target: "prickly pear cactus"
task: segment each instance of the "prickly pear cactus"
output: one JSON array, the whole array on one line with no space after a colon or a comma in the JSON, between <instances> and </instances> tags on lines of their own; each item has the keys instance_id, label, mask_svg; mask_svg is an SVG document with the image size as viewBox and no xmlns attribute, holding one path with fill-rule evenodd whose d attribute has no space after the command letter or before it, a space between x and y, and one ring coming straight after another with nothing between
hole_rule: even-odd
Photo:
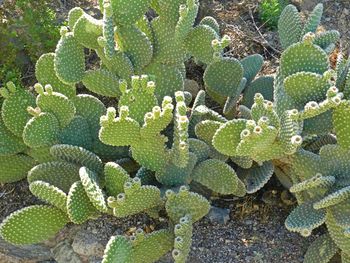
<instances>
[{"instance_id":1,"label":"prickly pear cactus","mask_svg":"<svg viewBox=\"0 0 350 263\"><path fill-rule=\"evenodd\" d=\"M260 73L264 63L262 56L255 54L239 60L224 55L224 50L231 42L228 36L220 37L220 28L215 18L205 17L195 25L199 4L198 0L145 0L139 1L99 0L102 19L97 19L87 14L78 6L69 12L68 26L61 29L61 38L54 53L44 54L36 63L36 76L38 81L31 93L10 83L0 90L0 183L11 183L27 177L30 192L45 204L26 207L11 214L0 224L0 234L6 241L18 245L37 243L52 237L68 223L81 224L106 214L120 219L142 213L154 218L168 218L168 227L146 234L140 228L131 236L114 236L108 242L102 262L155 262L170 251L175 262L187 262L192 242L193 225L210 211L210 201L205 196L235 195L239 197L259 191L274 174L295 197L298 204L285 221L286 228L307 237L318 227L325 225L328 231L315 240L306 252L304 262L327 262L339 252L343 262L349 262L350 254L350 126L350 60L339 55L336 67L329 62L329 55L334 49L340 34L335 30L317 33L323 10L322 4L317 5L304 24L295 6L290 5L283 11L279 24L279 33L283 50L276 76L265 76ZM185 62L191 57L203 67L205 89L193 94L184 91L186 72ZM101 67L86 68L86 55L96 53ZM205 104L207 94L223 107L221 115ZM78 85L102 97L102 101L91 95L76 93ZM118 104L107 109L103 102L107 96L109 106L117 97ZM158 15L154 18L145 15L151 7Z\"/></svg>"},{"instance_id":2,"label":"prickly pear cactus","mask_svg":"<svg viewBox=\"0 0 350 263\"><path fill-rule=\"evenodd\" d=\"M214 50L211 45L211 41L220 39L217 23L214 18L207 17L198 25L194 27L199 8L199 0L178 0L169 2L148 0L124 2L120 0L99 0L102 15L102 19L97 19L86 13L79 7L74 8L69 12L68 21L68 27L61 28L61 38L54 53L44 54L38 61L36 67L36 74L38 81L44 85L49 84L56 90L69 97L74 96L76 91L76 84L81 83L91 92L108 97L121 97L118 80L129 80L132 75L145 73L154 76L157 83L155 94L160 101L164 96L173 95L175 91L183 90L186 76L184 62L193 55L199 62L212 63ZM86 70L84 48L96 52L100 61L100 68ZM158 16L150 20L145 14L151 8L157 11Z\"/></svg>"}]
</instances>

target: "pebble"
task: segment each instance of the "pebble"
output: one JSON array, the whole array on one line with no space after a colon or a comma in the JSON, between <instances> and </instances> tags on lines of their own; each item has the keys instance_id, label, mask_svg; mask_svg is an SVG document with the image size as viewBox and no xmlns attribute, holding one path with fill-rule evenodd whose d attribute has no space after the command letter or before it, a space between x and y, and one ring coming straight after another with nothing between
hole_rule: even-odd
<instances>
[{"instance_id":1,"label":"pebble","mask_svg":"<svg viewBox=\"0 0 350 263\"><path fill-rule=\"evenodd\" d=\"M229 216L230 211L229 209L217 208L219 207L212 206L207 216L211 223L216 224L226 225L230 219L230 214Z\"/></svg>"},{"instance_id":2,"label":"pebble","mask_svg":"<svg viewBox=\"0 0 350 263\"><path fill-rule=\"evenodd\" d=\"M87 230L81 230L81 231L77 233L72 244L72 247L74 251L80 255L87 256L85 257L96 256L103 256L104 248L104 247L101 243L103 242L96 237L96 233L95 235L91 229L91 231Z\"/></svg>"}]
</instances>

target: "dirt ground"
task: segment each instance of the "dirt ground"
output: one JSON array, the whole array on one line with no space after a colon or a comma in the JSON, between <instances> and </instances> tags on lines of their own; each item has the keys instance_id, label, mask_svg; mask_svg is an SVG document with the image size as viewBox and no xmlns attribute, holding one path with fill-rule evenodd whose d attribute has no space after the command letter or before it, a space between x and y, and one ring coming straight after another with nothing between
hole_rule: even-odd
<instances>
[{"instance_id":1,"label":"dirt ground","mask_svg":"<svg viewBox=\"0 0 350 263\"><path fill-rule=\"evenodd\" d=\"M283 189L276 184L272 183L263 192L237 201L221 201L216 204L221 207L230 209L230 219L226 225L213 223L207 218L195 224L193 242L193 246L190 257L189 262L194 263L205 262L220 263L243 262L262 263L269 262L273 263L282 262L301 263L308 244L316 237L303 238L296 234L288 232L284 226L284 221L293 206L281 206L280 194ZM222 32L231 36L233 41L226 55L241 58L251 54L258 53L263 55L266 60L263 72L267 74L274 74L280 53L277 33L269 30L260 22L257 11L258 1L248 0L203 0L204 7L201 11L201 16L212 15L218 20L222 28ZM335 1L331 0L316 1L312 0L295 0L294 2L306 15L319 2L323 2L325 6L325 14L322 21L323 26L327 29L338 29L341 33L344 52L350 52L350 1L346 0ZM30 194L26 180L19 183L0 186L0 221L14 211L22 207L39 202ZM157 225L157 222L144 222L134 218L127 224L118 223L108 217L98 222L90 222L83 227L94 227L103 226L99 231L100 235L109 236L116 232L125 233L134 222L138 226L143 226L151 223ZM97 1L82 1L62 0L55 3L58 19L64 19L71 8L77 5L84 7L93 13L95 9L91 7L91 3L97 6ZM201 71L193 67L191 75L196 75L196 80L201 78ZM277 192L272 198L266 198L272 190ZM169 256L160 262L171 262ZM336 258L334 262L339 262ZM321 233L322 229L317 232Z\"/></svg>"}]
</instances>

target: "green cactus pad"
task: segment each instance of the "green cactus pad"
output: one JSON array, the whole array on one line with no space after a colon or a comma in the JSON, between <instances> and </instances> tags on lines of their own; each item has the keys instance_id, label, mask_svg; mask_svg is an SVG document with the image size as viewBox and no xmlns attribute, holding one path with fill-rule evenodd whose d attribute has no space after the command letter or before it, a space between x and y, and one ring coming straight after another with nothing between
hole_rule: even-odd
<instances>
[{"instance_id":1,"label":"green cactus pad","mask_svg":"<svg viewBox=\"0 0 350 263\"><path fill-rule=\"evenodd\" d=\"M100 49L96 50L96 51L101 60L102 64L106 66L110 72L114 73L117 76L122 79L126 79L126 80L130 79L133 74L134 76L134 69L132 63L128 57L125 53L120 51L116 51L111 59L107 59L104 54Z\"/></svg>"},{"instance_id":2,"label":"green cactus pad","mask_svg":"<svg viewBox=\"0 0 350 263\"><path fill-rule=\"evenodd\" d=\"M78 181L73 184L70 189L68 194L67 201L67 210L68 216L71 221L76 224L81 224L85 222L89 219L97 216L98 212L91 202L85 191L82 183Z\"/></svg>"},{"instance_id":3,"label":"green cactus pad","mask_svg":"<svg viewBox=\"0 0 350 263\"><path fill-rule=\"evenodd\" d=\"M337 178L338 180L343 179L347 179L350 172L349 160L350 152L349 150L343 148L338 145L324 145L320 150L320 154L322 161L322 165L325 173L328 173Z\"/></svg>"},{"instance_id":4,"label":"green cactus pad","mask_svg":"<svg viewBox=\"0 0 350 263\"><path fill-rule=\"evenodd\" d=\"M113 208L113 212L116 217L125 217L139 213L144 211L147 209L152 208L156 206L160 203L160 191L157 187L153 186L141 186L141 182L140 179L135 177L133 180L129 181L124 184L124 193L118 194L118 195L109 206Z\"/></svg>"},{"instance_id":5,"label":"green cactus pad","mask_svg":"<svg viewBox=\"0 0 350 263\"><path fill-rule=\"evenodd\" d=\"M343 228L350 228L350 203L348 202L343 202L333 206L332 206L328 208L328 212L331 213L337 225Z\"/></svg>"},{"instance_id":6,"label":"green cactus pad","mask_svg":"<svg viewBox=\"0 0 350 263\"><path fill-rule=\"evenodd\" d=\"M335 30L330 30L332 31L328 31L321 33L315 37L315 38L313 42L316 46L317 45L326 50L326 49L335 44L339 41L340 37L340 33L339 32Z\"/></svg>"},{"instance_id":7,"label":"green cactus pad","mask_svg":"<svg viewBox=\"0 0 350 263\"><path fill-rule=\"evenodd\" d=\"M234 157L229 158L236 164L240 167L244 169L248 169L252 167L253 165L253 160L249 157L241 156L238 156Z\"/></svg>"},{"instance_id":8,"label":"green cactus pad","mask_svg":"<svg viewBox=\"0 0 350 263\"><path fill-rule=\"evenodd\" d=\"M172 251L172 255L175 262L176 263L185 263L188 257L192 243L192 234L193 230L192 221L190 217L189 216L185 216L180 219L179 223L175 225L174 230L175 235L174 246L174 250Z\"/></svg>"},{"instance_id":9,"label":"green cactus pad","mask_svg":"<svg viewBox=\"0 0 350 263\"><path fill-rule=\"evenodd\" d=\"M188 0L185 5L181 5L179 8L179 19L176 26L175 31L175 36L177 40L183 41L188 34L191 29L196 21L196 19L199 9L199 1L193 0Z\"/></svg>"},{"instance_id":10,"label":"green cactus pad","mask_svg":"<svg viewBox=\"0 0 350 263\"><path fill-rule=\"evenodd\" d=\"M242 91L245 89L247 81L245 78L242 78L242 79L238 88L236 91L236 95L235 95L231 97L227 97L225 104L224 103L223 113L225 116L229 116L229 117L235 114L238 102L240 100Z\"/></svg>"},{"instance_id":11,"label":"green cactus pad","mask_svg":"<svg viewBox=\"0 0 350 263\"><path fill-rule=\"evenodd\" d=\"M82 15L84 15L84 13L83 9L79 7L75 7L70 10L68 14L68 25L72 32L75 24Z\"/></svg>"},{"instance_id":12,"label":"green cactus pad","mask_svg":"<svg viewBox=\"0 0 350 263\"><path fill-rule=\"evenodd\" d=\"M223 96L229 97L238 95L237 92L243 77L243 67L241 63L237 60L233 58L223 58L210 64L206 69L204 76L204 81L206 86L211 90Z\"/></svg>"},{"instance_id":13,"label":"green cactus pad","mask_svg":"<svg viewBox=\"0 0 350 263\"><path fill-rule=\"evenodd\" d=\"M321 114L313 118L305 120L303 128L303 134L307 135L322 134L326 134L332 131L333 127L332 126L332 117L333 111L328 111L326 112Z\"/></svg>"},{"instance_id":14,"label":"green cactus pad","mask_svg":"<svg viewBox=\"0 0 350 263\"><path fill-rule=\"evenodd\" d=\"M350 122L350 103L348 102L344 102L334 110L333 115L333 123L336 133L337 137L337 141L340 146L346 149L350 149L350 126L349 128Z\"/></svg>"},{"instance_id":15,"label":"green cactus pad","mask_svg":"<svg viewBox=\"0 0 350 263\"><path fill-rule=\"evenodd\" d=\"M121 97L118 104L119 112L123 106L128 108L129 117L135 120L140 124L143 124L146 112L152 112L153 107L157 106L158 102L152 91L147 86L136 88L134 88L126 91Z\"/></svg>"},{"instance_id":16,"label":"green cactus pad","mask_svg":"<svg viewBox=\"0 0 350 263\"><path fill-rule=\"evenodd\" d=\"M335 243L343 252L347 252L350 251L350 237L345 235L344 231L345 229L337 225L337 224L332 214L331 213L327 213L327 217L326 224L330 235Z\"/></svg>"},{"instance_id":17,"label":"green cactus pad","mask_svg":"<svg viewBox=\"0 0 350 263\"><path fill-rule=\"evenodd\" d=\"M60 189L66 193L68 193L70 188L73 183L79 180L79 167L74 164L62 161L54 161L40 164L34 167L29 171L28 176L28 180L29 184L30 184L36 181L43 181Z\"/></svg>"},{"instance_id":18,"label":"green cactus pad","mask_svg":"<svg viewBox=\"0 0 350 263\"><path fill-rule=\"evenodd\" d=\"M92 49L96 49L100 47L100 46L97 40L101 35L102 37L102 23L100 20L96 20L96 19L87 14L84 14L77 20L72 31L73 31L75 40L81 45L87 48Z\"/></svg>"},{"instance_id":19,"label":"green cactus pad","mask_svg":"<svg viewBox=\"0 0 350 263\"><path fill-rule=\"evenodd\" d=\"M116 147L104 144L99 139L95 139L93 143L92 152L93 152L97 155L103 160L116 160L128 157L129 156L129 152L127 147Z\"/></svg>"},{"instance_id":20,"label":"green cactus pad","mask_svg":"<svg viewBox=\"0 0 350 263\"><path fill-rule=\"evenodd\" d=\"M58 144L60 145L55 145L51 147L50 151L53 156L60 160L73 163L81 166L85 166L91 170L95 172L100 173L103 171L103 164L101 160L98 156L91 152L81 147L70 145L62 144Z\"/></svg>"},{"instance_id":21,"label":"green cactus pad","mask_svg":"<svg viewBox=\"0 0 350 263\"><path fill-rule=\"evenodd\" d=\"M309 17L304 26L302 36L303 36L307 33L311 32L314 33L316 32L319 25L320 24L323 13L323 4L321 3L317 5L316 5L312 12L310 13Z\"/></svg>"},{"instance_id":22,"label":"green cactus pad","mask_svg":"<svg viewBox=\"0 0 350 263\"><path fill-rule=\"evenodd\" d=\"M23 141L21 138L16 136L11 132L7 129L2 120L1 115L0 117L0 156L9 155L11 155L22 152L28 147L23 143Z\"/></svg>"},{"instance_id":23,"label":"green cactus pad","mask_svg":"<svg viewBox=\"0 0 350 263\"><path fill-rule=\"evenodd\" d=\"M105 164L104 170L104 174L106 189L107 193L111 196L116 196L124 191L124 185L130 178L129 174L118 164L113 162L108 162L110 163Z\"/></svg>"},{"instance_id":24,"label":"green cactus pad","mask_svg":"<svg viewBox=\"0 0 350 263\"><path fill-rule=\"evenodd\" d=\"M104 114L106 113L106 108L102 102L95 97L90 95L84 94L80 94L73 99L74 104L76 108L76 114L81 116L85 118L88 122L91 129L93 131L97 134L100 128L100 117Z\"/></svg>"},{"instance_id":25,"label":"green cactus pad","mask_svg":"<svg viewBox=\"0 0 350 263\"><path fill-rule=\"evenodd\" d=\"M184 167L180 167L178 162L173 160L165 166L165 168L161 170L162 169L158 169L155 171L157 171L156 175L157 181L164 185L171 186L177 186L189 183L191 174L197 162L197 158L195 154L189 152L188 157L188 161L186 166Z\"/></svg>"},{"instance_id":26,"label":"green cactus pad","mask_svg":"<svg viewBox=\"0 0 350 263\"><path fill-rule=\"evenodd\" d=\"M189 215L194 223L199 220L203 217L209 212L210 206L209 202L202 196L198 194L193 192L189 192L186 187L182 186L177 194L170 190L166 194L167 199L165 207L168 215L174 222L178 222L184 215Z\"/></svg>"},{"instance_id":27,"label":"green cactus pad","mask_svg":"<svg viewBox=\"0 0 350 263\"><path fill-rule=\"evenodd\" d=\"M274 172L274 167L272 163L270 162L266 162L261 165L262 166L255 165L249 169L244 170L242 169L237 171L237 172L244 182L246 186L247 190L247 193L251 194L256 192L262 188L269 181L272 176Z\"/></svg>"},{"instance_id":28,"label":"green cactus pad","mask_svg":"<svg viewBox=\"0 0 350 263\"><path fill-rule=\"evenodd\" d=\"M195 130L196 136L202 140L210 145L212 145L212 141L214 136L216 132L220 127L222 125L224 125L222 123L217 121L206 120L201 122L196 125Z\"/></svg>"},{"instance_id":29,"label":"green cactus pad","mask_svg":"<svg viewBox=\"0 0 350 263\"><path fill-rule=\"evenodd\" d=\"M30 147L34 148L46 146L50 146L57 142L59 133L60 131L59 122L53 114L49 113L41 113L37 116L36 116L29 120L24 129L23 134L23 139L24 143Z\"/></svg>"},{"instance_id":30,"label":"green cactus pad","mask_svg":"<svg viewBox=\"0 0 350 263\"><path fill-rule=\"evenodd\" d=\"M132 245L126 237L122 236L113 236L108 242L105 249L103 258L102 263L114 263L118 262L123 263L128 263L132 261Z\"/></svg>"},{"instance_id":31,"label":"green cactus pad","mask_svg":"<svg viewBox=\"0 0 350 263\"><path fill-rule=\"evenodd\" d=\"M185 5L187 2L187 0L176 0L170 1L162 0L158 0L157 3L152 3L152 7L155 8L155 9L160 16L167 19L167 21L173 25L174 25L178 22L180 14L179 13L180 5Z\"/></svg>"},{"instance_id":32,"label":"green cactus pad","mask_svg":"<svg viewBox=\"0 0 350 263\"><path fill-rule=\"evenodd\" d=\"M62 82L57 76L54 68L55 54L56 53L46 53L41 56L36 63L35 71L35 75L38 82L45 86L45 85L50 84L53 88L56 91L70 98L76 95L76 88L72 85L68 85Z\"/></svg>"},{"instance_id":33,"label":"green cactus pad","mask_svg":"<svg viewBox=\"0 0 350 263\"><path fill-rule=\"evenodd\" d=\"M89 125L86 119L82 117L77 115L73 119L68 126L63 129L59 135L59 139L60 143L72 145L82 147L88 150L92 149L93 141L92 135L91 134Z\"/></svg>"},{"instance_id":34,"label":"green cactus pad","mask_svg":"<svg viewBox=\"0 0 350 263\"><path fill-rule=\"evenodd\" d=\"M335 177L331 176L323 176L320 174L318 174L313 177L302 182L294 185L290 188L290 192L294 193L298 193L300 192L309 190L320 187L321 188L326 188L326 189L333 185L335 181Z\"/></svg>"},{"instance_id":35,"label":"green cactus pad","mask_svg":"<svg viewBox=\"0 0 350 263\"><path fill-rule=\"evenodd\" d=\"M322 169L322 162L320 156L314 153L304 150L299 150L293 157L292 168L294 172L295 173L296 173L301 181L304 181L314 177L317 173L319 173L323 172Z\"/></svg>"},{"instance_id":36,"label":"green cactus pad","mask_svg":"<svg viewBox=\"0 0 350 263\"><path fill-rule=\"evenodd\" d=\"M230 121L221 126L220 127L216 132L213 138L213 145L215 149L222 153L226 155L233 156L237 155L236 150L241 140L241 134L244 129L245 129L246 125L246 120L242 119L237 119Z\"/></svg>"},{"instance_id":37,"label":"green cactus pad","mask_svg":"<svg viewBox=\"0 0 350 263\"><path fill-rule=\"evenodd\" d=\"M342 251L341 256L342 263L349 263L350 261L350 255L345 252Z\"/></svg>"},{"instance_id":38,"label":"green cactus pad","mask_svg":"<svg viewBox=\"0 0 350 263\"><path fill-rule=\"evenodd\" d=\"M328 70L329 66L328 55L319 47L310 43L301 42L293 45L284 52L281 57L281 64L280 69L281 73L285 78L296 73L304 71L323 75L322 74ZM309 59L312 55L313 59Z\"/></svg>"},{"instance_id":39,"label":"green cactus pad","mask_svg":"<svg viewBox=\"0 0 350 263\"><path fill-rule=\"evenodd\" d=\"M119 79L112 73L106 70L100 69L96 70L93 70L87 71L82 81L86 88L91 91L99 95L105 96L108 97L119 97L121 94L119 87Z\"/></svg>"},{"instance_id":40,"label":"green cactus pad","mask_svg":"<svg viewBox=\"0 0 350 263\"><path fill-rule=\"evenodd\" d=\"M219 160L211 159L203 162L198 165L194 170L192 175L192 179L207 187L215 192L222 194L232 194L242 196L241 193L246 191L241 191L243 190L238 188L241 187L243 183L241 182L236 173L229 165Z\"/></svg>"},{"instance_id":41,"label":"green cactus pad","mask_svg":"<svg viewBox=\"0 0 350 263\"><path fill-rule=\"evenodd\" d=\"M90 201L94 206L95 208L101 212L107 212L108 210L104 196L104 194L99 184L99 179L96 173L92 172L92 171L85 167L81 167L79 171L80 178L83 186L88 197Z\"/></svg>"},{"instance_id":42,"label":"green cactus pad","mask_svg":"<svg viewBox=\"0 0 350 263\"><path fill-rule=\"evenodd\" d=\"M149 38L153 45L154 45L154 33L152 29L151 24L146 15L145 15L140 19L136 22L136 24L137 28L143 32L144 33L145 33L148 38Z\"/></svg>"},{"instance_id":43,"label":"green cactus pad","mask_svg":"<svg viewBox=\"0 0 350 263\"><path fill-rule=\"evenodd\" d=\"M126 116L120 115L122 116L115 119L115 112L116 112L114 108L109 108L106 116L101 117L101 129L99 133L99 137L102 142L108 145L117 146L128 146L132 144L138 143L140 139L140 126L138 122Z\"/></svg>"},{"instance_id":44,"label":"green cactus pad","mask_svg":"<svg viewBox=\"0 0 350 263\"><path fill-rule=\"evenodd\" d=\"M197 157L198 163L199 163L208 159L210 151L210 146L204 142L200 140L192 138L189 138L188 140L190 153L191 152L194 153Z\"/></svg>"},{"instance_id":45,"label":"green cactus pad","mask_svg":"<svg viewBox=\"0 0 350 263\"><path fill-rule=\"evenodd\" d=\"M84 47L79 44L72 33L65 33L61 38L57 45L55 53L54 66L56 73L57 77L63 82L67 84L74 84L79 82L83 79L85 71L85 62Z\"/></svg>"},{"instance_id":46,"label":"green cactus pad","mask_svg":"<svg viewBox=\"0 0 350 263\"><path fill-rule=\"evenodd\" d=\"M309 247L304 257L304 263L328 263L338 251L338 249L336 245L332 239L329 235L330 234L324 234L316 239Z\"/></svg>"},{"instance_id":47,"label":"green cactus pad","mask_svg":"<svg viewBox=\"0 0 350 263\"><path fill-rule=\"evenodd\" d=\"M264 76L259 78L258 78L251 83L244 91L243 100L242 99L242 104L249 108L251 108L254 103L254 97L256 93L259 93L263 95L264 99L271 101L273 100L273 94L274 86L273 88L274 82L274 77L268 76Z\"/></svg>"},{"instance_id":48,"label":"green cactus pad","mask_svg":"<svg viewBox=\"0 0 350 263\"><path fill-rule=\"evenodd\" d=\"M210 64L213 60L214 50L212 47L212 40L218 40L219 37L215 31L215 30L208 26L204 25L199 25L190 31L188 35L185 40L185 44L187 49L189 53L193 56L199 61L206 64Z\"/></svg>"},{"instance_id":49,"label":"green cactus pad","mask_svg":"<svg viewBox=\"0 0 350 263\"><path fill-rule=\"evenodd\" d=\"M151 0L132 0L126 3L125 1L121 0L111 0L111 4L113 11L113 16L116 24L119 25L130 25L134 24L145 14L148 9L150 5Z\"/></svg>"},{"instance_id":50,"label":"green cactus pad","mask_svg":"<svg viewBox=\"0 0 350 263\"><path fill-rule=\"evenodd\" d=\"M332 193L327 196L314 204L314 208L317 209L321 209L336 205L341 203L350 198L350 186L346 186L348 187L343 188Z\"/></svg>"},{"instance_id":51,"label":"green cactus pad","mask_svg":"<svg viewBox=\"0 0 350 263\"><path fill-rule=\"evenodd\" d=\"M303 31L301 19L299 13L297 9L294 5L288 5L282 12L279 19L278 26L278 31L280 39L281 44L283 49L286 49L293 44L299 42L301 37L302 37L302 29Z\"/></svg>"},{"instance_id":52,"label":"green cactus pad","mask_svg":"<svg viewBox=\"0 0 350 263\"><path fill-rule=\"evenodd\" d=\"M0 156L0 183L10 183L18 181L26 177L28 172L35 164L35 160L28 156L20 154L15 155L5 156Z\"/></svg>"},{"instance_id":53,"label":"green cactus pad","mask_svg":"<svg viewBox=\"0 0 350 263\"><path fill-rule=\"evenodd\" d=\"M243 77L247 79L247 84L251 83L256 76L262 68L264 61L263 57L259 54L255 54L246 57L240 61L241 65L242 65L244 70L244 74Z\"/></svg>"},{"instance_id":54,"label":"green cactus pad","mask_svg":"<svg viewBox=\"0 0 350 263\"><path fill-rule=\"evenodd\" d=\"M173 95L177 91L184 91L184 80L179 69L177 67L168 65L152 63L144 69L144 72L150 75L154 75L156 85L155 92L156 97L157 96L158 100L162 100L166 96Z\"/></svg>"},{"instance_id":55,"label":"green cactus pad","mask_svg":"<svg viewBox=\"0 0 350 263\"><path fill-rule=\"evenodd\" d=\"M317 228L325 222L326 218L326 212L323 210L315 210L313 207L314 202L308 202L300 205L291 212L285 222L286 228L290 231L299 233L303 236L310 236L313 229Z\"/></svg>"},{"instance_id":56,"label":"green cactus pad","mask_svg":"<svg viewBox=\"0 0 350 263\"><path fill-rule=\"evenodd\" d=\"M212 17L208 16L204 17L200 22L200 25L205 25L210 27L218 34L216 35L220 35L220 26L216 19Z\"/></svg>"},{"instance_id":57,"label":"green cactus pad","mask_svg":"<svg viewBox=\"0 0 350 263\"><path fill-rule=\"evenodd\" d=\"M58 188L46 182L42 181L36 181L31 183L30 182L29 188L32 194L39 198L40 199L60 209L64 212L66 212L67 197L66 193L61 190Z\"/></svg>"},{"instance_id":58,"label":"green cactus pad","mask_svg":"<svg viewBox=\"0 0 350 263\"><path fill-rule=\"evenodd\" d=\"M136 177L140 178L142 184L145 185L156 185L157 183L154 172L143 167L142 167L137 171L136 176Z\"/></svg>"},{"instance_id":59,"label":"green cactus pad","mask_svg":"<svg viewBox=\"0 0 350 263\"><path fill-rule=\"evenodd\" d=\"M327 78L325 78L321 75L309 72L299 72L288 77L284 81L284 87L287 94L296 102L300 105L304 105L310 101L314 101L318 102L324 99L328 89L330 88L330 86Z\"/></svg>"},{"instance_id":60,"label":"green cactus pad","mask_svg":"<svg viewBox=\"0 0 350 263\"><path fill-rule=\"evenodd\" d=\"M118 26L116 32L117 38L117 42L120 50L126 54L130 59L135 68L136 73L140 70L151 62L153 54L153 49L152 45L150 41L144 33L139 30L136 26L132 25L128 26Z\"/></svg>"},{"instance_id":61,"label":"green cactus pad","mask_svg":"<svg viewBox=\"0 0 350 263\"><path fill-rule=\"evenodd\" d=\"M170 231L166 230L159 230L149 234L137 233L136 238L134 242L133 255L133 262L137 263L150 262L156 262L164 255L171 250L173 244L174 236ZM153 253L149 253L150 250Z\"/></svg>"},{"instance_id":62,"label":"green cactus pad","mask_svg":"<svg viewBox=\"0 0 350 263\"><path fill-rule=\"evenodd\" d=\"M72 101L65 96L59 93L52 92L51 87L44 92L42 86L38 84L36 86L38 94L36 101L37 106L41 109L42 112L47 112L52 114L56 117L59 122L61 128L66 127L71 121L74 117L76 110L74 105Z\"/></svg>"},{"instance_id":63,"label":"green cactus pad","mask_svg":"<svg viewBox=\"0 0 350 263\"><path fill-rule=\"evenodd\" d=\"M155 39L154 44L154 60L159 64L178 65L184 62L186 55L186 51L184 45L183 39L175 36L175 27L173 27L166 17L160 17L152 20L152 27Z\"/></svg>"},{"instance_id":64,"label":"green cactus pad","mask_svg":"<svg viewBox=\"0 0 350 263\"><path fill-rule=\"evenodd\" d=\"M53 161L56 159L50 154L50 146L46 146L46 147L33 148L29 148L26 152L26 154L33 158L35 160L39 163L43 163Z\"/></svg>"},{"instance_id":65,"label":"green cactus pad","mask_svg":"<svg viewBox=\"0 0 350 263\"><path fill-rule=\"evenodd\" d=\"M53 237L57 233L68 223L68 219L65 213L64 213L59 209L53 207L42 205L35 205L24 208L13 213L4 220L0 227L0 234L6 241L15 245L27 245L41 242Z\"/></svg>"},{"instance_id":66,"label":"green cactus pad","mask_svg":"<svg viewBox=\"0 0 350 263\"><path fill-rule=\"evenodd\" d=\"M11 89L9 89L9 95L2 104L1 112L3 121L5 125L12 133L18 137L22 137L22 135L24 128L31 117L26 109L29 107L35 107L35 99L33 95L21 88L16 88L11 85Z\"/></svg>"}]
</instances>

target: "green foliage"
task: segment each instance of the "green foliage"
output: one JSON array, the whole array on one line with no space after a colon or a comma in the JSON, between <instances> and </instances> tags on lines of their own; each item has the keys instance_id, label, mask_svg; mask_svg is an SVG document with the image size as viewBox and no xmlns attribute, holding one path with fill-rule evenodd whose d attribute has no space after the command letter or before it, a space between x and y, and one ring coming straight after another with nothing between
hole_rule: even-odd
<instances>
[{"instance_id":1,"label":"green foliage","mask_svg":"<svg viewBox=\"0 0 350 263\"><path fill-rule=\"evenodd\" d=\"M277 27L279 18L283 10L288 4L289 0L264 0L260 3L259 8L259 13L261 21L269 28L272 29L276 29Z\"/></svg>"},{"instance_id":2,"label":"green foliage","mask_svg":"<svg viewBox=\"0 0 350 263\"><path fill-rule=\"evenodd\" d=\"M12 80L17 86L22 82L19 76L23 75L28 66L27 63L35 63L42 53L53 51L59 37L59 30L60 24L56 18L53 5L49 1L43 0L36 1L22 0L10 1L5 2L0 10L0 16L2 20L0 27L0 38L2 39L0 59L0 82L5 83Z\"/></svg>"},{"instance_id":3,"label":"green foliage","mask_svg":"<svg viewBox=\"0 0 350 263\"><path fill-rule=\"evenodd\" d=\"M132 237L116 236L111 238L106 248L103 262L155 262L171 250L174 262L186 262L192 242L193 224L209 213L211 196L230 195L241 196L259 191L274 174L296 197L298 204L285 221L288 230L307 236L324 223L329 231L311 245L305 257L305 262L327 262L340 250L344 261L348 260L350 248L350 164L348 79L350 62L340 58L336 67L332 68L328 55L339 35L335 30L314 36L323 10L322 4L317 6L303 26L295 6L288 5L282 13L279 28L283 51L276 77L259 74L264 63L261 55L252 55L240 60L224 56L224 48L230 44L230 37L221 37L218 23L212 18L206 17L194 27L199 3L193 0L160 1L98 1L104 17L99 20L74 7L69 14L68 27L63 27L55 53L43 54L36 64L36 76L40 82L33 87L37 96L10 82L0 89L0 183L14 182L27 176L30 192L47 204L25 208L8 216L0 226L0 235L13 244L29 244L43 241L55 234L67 223L81 224L106 214L120 218L142 213L155 218L167 218L166 228L147 234L138 229ZM183 91L186 72L184 63L191 56L204 67L204 83L207 93L223 107L224 116L205 105L206 91L199 91L195 98ZM86 49L95 52L100 60L100 67L86 69ZM81 86L101 96L101 101L92 95L77 94ZM149 19L144 15L151 6L158 13L157 17ZM107 108L115 103L110 98L117 99L118 105Z\"/></svg>"}]
</instances>

